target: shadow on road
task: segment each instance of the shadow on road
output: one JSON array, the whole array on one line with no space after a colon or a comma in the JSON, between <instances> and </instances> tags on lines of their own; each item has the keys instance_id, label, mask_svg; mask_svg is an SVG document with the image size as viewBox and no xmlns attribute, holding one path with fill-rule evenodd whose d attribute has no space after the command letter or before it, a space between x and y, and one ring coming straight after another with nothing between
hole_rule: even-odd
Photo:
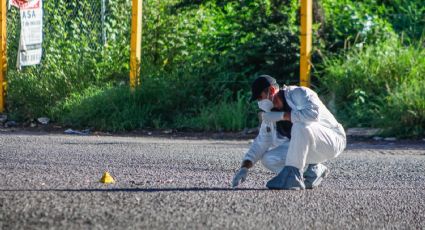
<instances>
[{"instance_id":1,"label":"shadow on road","mask_svg":"<svg viewBox=\"0 0 425 230\"><path fill-rule=\"evenodd\" d=\"M121 188L99 189L0 189L0 192L142 192L146 193L157 192L198 192L221 191L255 191L270 190L265 188L230 188L205 188L193 187L191 188Z\"/></svg>"}]
</instances>

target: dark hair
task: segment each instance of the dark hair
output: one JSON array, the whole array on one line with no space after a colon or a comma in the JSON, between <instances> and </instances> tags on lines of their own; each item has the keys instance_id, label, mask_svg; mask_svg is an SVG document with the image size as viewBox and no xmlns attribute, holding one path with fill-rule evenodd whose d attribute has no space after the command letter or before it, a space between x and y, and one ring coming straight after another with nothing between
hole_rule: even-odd
<instances>
[{"instance_id":1,"label":"dark hair","mask_svg":"<svg viewBox=\"0 0 425 230\"><path fill-rule=\"evenodd\" d=\"M278 89L279 87L275 79L270 76L266 75L261 75L254 80L251 86L251 92L252 92L250 101L258 100L262 92L269 92L268 90L270 87L271 86Z\"/></svg>"},{"instance_id":2,"label":"dark hair","mask_svg":"<svg viewBox=\"0 0 425 230\"><path fill-rule=\"evenodd\" d=\"M270 86L272 86L279 89L279 85L275 79L273 78L272 77L273 81L269 83L272 85ZM272 78L268 75L262 74L264 75L260 75L259 77ZM268 91L263 91L263 92L267 92ZM268 90L268 88L266 89Z\"/></svg>"},{"instance_id":3,"label":"dark hair","mask_svg":"<svg viewBox=\"0 0 425 230\"><path fill-rule=\"evenodd\" d=\"M267 93L265 94L269 93L270 87L271 86L272 86L276 89L279 89L279 85L276 83L272 83L269 87L265 88L262 92Z\"/></svg>"}]
</instances>

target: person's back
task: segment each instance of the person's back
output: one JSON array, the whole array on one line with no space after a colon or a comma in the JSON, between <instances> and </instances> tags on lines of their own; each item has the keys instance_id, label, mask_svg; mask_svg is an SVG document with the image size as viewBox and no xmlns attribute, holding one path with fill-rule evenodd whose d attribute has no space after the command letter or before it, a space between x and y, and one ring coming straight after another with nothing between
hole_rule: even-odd
<instances>
[{"instance_id":1,"label":"person's back","mask_svg":"<svg viewBox=\"0 0 425 230\"><path fill-rule=\"evenodd\" d=\"M345 136L344 130L342 126L336 119L334 116L319 98L316 92L315 92L309 88L305 87L295 86L284 86L282 90L287 95L287 102L295 108L293 109L301 109L302 107L306 107L311 106L309 107L317 106L318 111L317 116L317 121L322 125L329 128L339 132ZM295 92L296 90L300 90L305 91L303 95ZM304 100L296 98L300 96L304 97L307 96L308 100ZM305 102L300 105L300 101ZM294 104L297 103L299 104Z\"/></svg>"}]
</instances>

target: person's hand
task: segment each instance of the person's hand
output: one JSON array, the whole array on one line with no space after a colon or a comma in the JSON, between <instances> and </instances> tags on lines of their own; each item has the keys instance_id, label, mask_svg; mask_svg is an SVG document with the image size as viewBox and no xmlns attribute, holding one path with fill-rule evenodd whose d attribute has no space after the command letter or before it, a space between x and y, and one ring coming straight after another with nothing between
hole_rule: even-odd
<instances>
[{"instance_id":1,"label":"person's hand","mask_svg":"<svg viewBox=\"0 0 425 230\"><path fill-rule=\"evenodd\" d=\"M284 119L284 114L286 113L282 112L266 112L262 114L262 120L266 122L276 122Z\"/></svg>"},{"instance_id":2,"label":"person's hand","mask_svg":"<svg viewBox=\"0 0 425 230\"><path fill-rule=\"evenodd\" d=\"M239 171L238 169L238 172L236 172L232 181L232 186L233 188L238 186L239 184L244 182L246 179L248 175L248 168L244 167L241 167Z\"/></svg>"}]
</instances>

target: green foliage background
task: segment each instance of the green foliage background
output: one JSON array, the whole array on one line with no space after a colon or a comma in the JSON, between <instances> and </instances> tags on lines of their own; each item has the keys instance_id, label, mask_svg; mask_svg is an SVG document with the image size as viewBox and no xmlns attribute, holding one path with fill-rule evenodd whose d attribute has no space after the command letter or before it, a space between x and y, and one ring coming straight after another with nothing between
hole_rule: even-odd
<instances>
[{"instance_id":1,"label":"green foliage background","mask_svg":"<svg viewBox=\"0 0 425 230\"><path fill-rule=\"evenodd\" d=\"M299 36L299 0L256 0L242 1L204 0L145 0L143 7L143 29L141 75L141 86L132 94L128 89L130 22L131 18L131 0L107 1L105 24L101 22L100 1L83 0L79 1L52 0L44 2L44 36L42 64L17 71L15 65L19 34L19 12L15 8L8 12L8 112L15 120L26 121L42 116L48 116L61 124L77 128L92 128L111 131L120 131L144 128L172 128L181 129L237 131L257 125L255 103L248 103L250 81L260 74L268 74L278 79L279 83L298 84ZM424 81L424 48L425 8L421 0L410 1L406 0L323 0L314 2L314 19L313 88L317 90L346 127L366 126L384 128L385 134L407 137L424 136L425 125L423 85ZM102 29L106 32L106 43L102 38Z\"/></svg>"}]
</instances>

